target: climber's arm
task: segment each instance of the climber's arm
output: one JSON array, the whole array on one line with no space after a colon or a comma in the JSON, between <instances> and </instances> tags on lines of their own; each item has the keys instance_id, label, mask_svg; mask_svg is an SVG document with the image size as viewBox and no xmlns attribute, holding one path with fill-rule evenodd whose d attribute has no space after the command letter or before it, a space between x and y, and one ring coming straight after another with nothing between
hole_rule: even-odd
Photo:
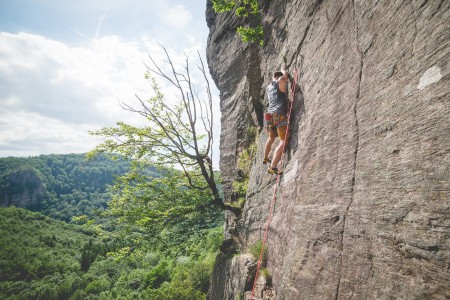
<instances>
[{"instance_id":1,"label":"climber's arm","mask_svg":"<svg viewBox=\"0 0 450 300\"><path fill-rule=\"evenodd\" d=\"M286 64L282 64L281 69L282 74L283 72L283 76L278 79L279 84L279 88L281 92L285 93L287 89L287 85L289 76L289 72L288 72Z\"/></svg>"}]
</instances>

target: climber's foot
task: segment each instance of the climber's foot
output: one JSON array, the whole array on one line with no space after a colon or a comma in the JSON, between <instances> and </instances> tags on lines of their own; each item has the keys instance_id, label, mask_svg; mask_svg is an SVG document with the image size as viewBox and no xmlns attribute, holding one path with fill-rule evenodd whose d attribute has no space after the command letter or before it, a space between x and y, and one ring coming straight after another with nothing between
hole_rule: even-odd
<instances>
[{"instance_id":1,"label":"climber's foot","mask_svg":"<svg viewBox=\"0 0 450 300\"><path fill-rule=\"evenodd\" d=\"M284 173L281 171L277 169L279 168L273 167L269 167L268 169L268 173L272 174L273 175L281 175Z\"/></svg>"}]
</instances>

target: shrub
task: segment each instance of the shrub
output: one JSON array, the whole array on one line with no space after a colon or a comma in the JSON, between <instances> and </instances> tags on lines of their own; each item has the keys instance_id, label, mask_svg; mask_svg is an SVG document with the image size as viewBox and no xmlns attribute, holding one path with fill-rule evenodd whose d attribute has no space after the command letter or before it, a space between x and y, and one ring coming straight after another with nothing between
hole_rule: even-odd
<instances>
[{"instance_id":1,"label":"shrub","mask_svg":"<svg viewBox=\"0 0 450 300\"><path fill-rule=\"evenodd\" d=\"M148 286L154 289L159 288L163 282L168 281L170 280L169 263L165 260L161 260L157 266L150 270L145 279Z\"/></svg>"},{"instance_id":2,"label":"shrub","mask_svg":"<svg viewBox=\"0 0 450 300\"><path fill-rule=\"evenodd\" d=\"M250 246L249 251L256 259L260 259L259 258L261 254L261 250L263 246L263 244L261 240L259 240ZM263 266L265 266L267 262L267 248L264 248L262 255L262 259L261 264Z\"/></svg>"},{"instance_id":3,"label":"shrub","mask_svg":"<svg viewBox=\"0 0 450 300\"><path fill-rule=\"evenodd\" d=\"M88 294L99 294L104 291L108 291L110 287L110 285L109 280L108 280L105 278L101 278L96 280L95 280L88 284L85 290Z\"/></svg>"},{"instance_id":4,"label":"shrub","mask_svg":"<svg viewBox=\"0 0 450 300\"><path fill-rule=\"evenodd\" d=\"M258 4L258 0L212 0L213 8L216 13L223 13L228 12L235 8L235 13L237 17L248 19L252 19L258 24L255 26L243 27L241 26L237 28L238 35L241 35L242 40L246 42L258 42L262 47L263 43L263 29L261 24L259 11Z\"/></svg>"},{"instance_id":5,"label":"shrub","mask_svg":"<svg viewBox=\"0 0 450 300\"><path fill-rule=\"evenodd\" d=\"M272 278L270 273L268 269L266 268L262 268L260 271L260 275L266 279L267 285L271 285Z\"/></svg>"}]
</instances>

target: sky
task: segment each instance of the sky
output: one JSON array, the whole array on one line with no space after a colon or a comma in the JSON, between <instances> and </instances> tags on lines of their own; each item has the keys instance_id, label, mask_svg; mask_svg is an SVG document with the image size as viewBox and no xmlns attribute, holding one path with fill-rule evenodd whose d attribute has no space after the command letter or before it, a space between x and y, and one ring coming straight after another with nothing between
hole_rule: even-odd
<instances>
[{"instance_id":1,"label":"sky","mask_svg":"<svg viewBox=\"0 0 450 300\"><path fill-rule=\"evenodd\" d=\"M184 53L190 53L194 58L197 50L201 53L206 65L205 53L208 31L205 19L206 1L158 0L76 0L0 0L0 157L13 156L33 156L44 154L86 153L102 141L90 135L90 131L114 125L118 120L133 124L142 124L137 115L122 109L119 102L135 105L138 96L144 98L152 95L149 83L144 77L146 69L145 64L150 64L149 54L159 62L164 62L160 45L166 47L177 66L183 66L185 58ZM214 117L217 155L219 128L218 93L211 79L216 110ZM159 81L163 92L170 97L170 87ZM202 85L199 80L197 89L202 90Z\"/></svg>"}]
</instances>

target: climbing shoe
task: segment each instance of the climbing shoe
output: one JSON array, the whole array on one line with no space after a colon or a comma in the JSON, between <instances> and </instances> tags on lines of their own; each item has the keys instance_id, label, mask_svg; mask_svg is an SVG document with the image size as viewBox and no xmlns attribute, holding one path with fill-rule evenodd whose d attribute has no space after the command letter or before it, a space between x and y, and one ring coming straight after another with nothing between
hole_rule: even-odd
<instances>
[{"instance_id":1,"label":"climbing shoe","mask_svg":"<svg viewBox=\"0 0 450 300\"><path fill-rule=\"evenodd\" d=\"M271 162L272 161L268 158L264 158L263 163L265 165Z\"/></svg>"},{"instance_id":2,"label":"climbing shoe","mask_svg":"<svg viewBox=\"0 0 450 300\"><path fill-rule=\"evenodd\" d=\"M283 172L279 170L275 167L271 168L273 167L269 167L268 169L268 173L272 174L273 175L282 175L283 173Z\"/></svg>"}]
</instances>

